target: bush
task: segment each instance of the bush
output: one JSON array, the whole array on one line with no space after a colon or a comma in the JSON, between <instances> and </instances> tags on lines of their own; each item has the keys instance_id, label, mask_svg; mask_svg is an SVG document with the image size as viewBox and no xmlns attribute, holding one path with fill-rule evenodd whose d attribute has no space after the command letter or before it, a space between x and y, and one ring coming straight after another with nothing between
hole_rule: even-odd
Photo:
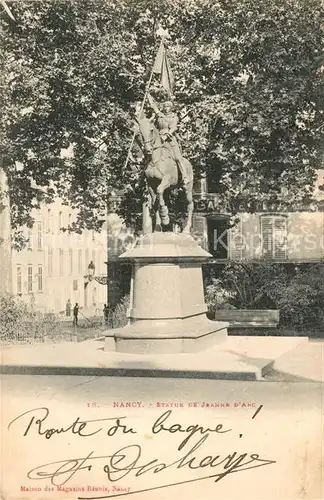
<instances>
[{"instance_id":1,"label":"bush","mask_svg":"<svg viewBox=\"0 0 324 500\"><path fill-rule=\"evenodd\" d=\"M231 262L218 271L218 277L210 276L206 288L206 300L209 310L236 308L241 309L278 309L280 313L280 325L300 329L310 328L319 329L324 329L324 266L311 264L294 266L290 264L286 265L259 261L261 262Z\"/></svg>"},{"instance_id":2,"label":"bush","mask_svg":"<svg viewBox=\"0 0 324 500\"><path fill-rule=\"evenodd\" d=\"M213 309L218 309L225 300L228 304L228 307L242 309L265 309L275 307L274 299L271 292L273 287L278 288L287 281L288 274L284 267L280 265L263 262L229 262L219 273L218 278L211 277L206 287L207 294L206 299L210 304ZM218 293L212 290L218 287Z\"/></svg>"},{"instance_id":3,"label":"bush","mask_svg":"<svg viewBox=\"0 0 324 500\"><path fill-rule=\"evenodd\" d=\"M0 299L0 334L1 338L11 338L23 335L25 332L26 321L30 318L30 312L26 304L22 302L16 301L13 297L1 296Z\"/></svg>"},{"instance_id":4,"label":"bush","mask_svg":"<svg viewBox=\"0 0 324 500\"><path fill-rule=\"evenodd\" d=\"M291 276L287 283L273 289L272 293L276 306L280 311L282 324L296 327L300 329L309 328L324 329L324 265L312 265L305 267L301 266L295 268L295 274Z\"/></svg>"},{"instance_id":5,"label":"bush","mask_svg":"<svg viewBox=\"0 0 324 500\"><path fill-rule=\"evenodd\" d=\"M110 311L108 318L108 326L111 328L118 328L126 326L128 322L127 314L130 306L130 296L128 294L121 298L117 305Z\"/></svg>"},{"instance_id":6,"label":"bush","mask_svg":"<svg viewBox=\"0 0 324 500\"><path fill-rule=\"evenodd\" d=\"M0 300L0 340L6 342L37 339L44 339L45 335L52 334L57 335L61 329L61 324L58 318L53 314L47 314L36 313L32 308L22 301L11 296L7 297L1 295Z\"/></svg>"},{"instance_id":7,"label":"bush","mask_svg":"<svg viewBox=\"0 0 324 500\"><path fill-rule=\"evenodd\" d=\"M232 309L236 307L230 303L233 299L233 292L225 290L222 284L220 279L216 278L212 278L211 283L206 286L206 291L205 298L208 309L214 311L218 309Z\"/></svg>"}]
</instances>

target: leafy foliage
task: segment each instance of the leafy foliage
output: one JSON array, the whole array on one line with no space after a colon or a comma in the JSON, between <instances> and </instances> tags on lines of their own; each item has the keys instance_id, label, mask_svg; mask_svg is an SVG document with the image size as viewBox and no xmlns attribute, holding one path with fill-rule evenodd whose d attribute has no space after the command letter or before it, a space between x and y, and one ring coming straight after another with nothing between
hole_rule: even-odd
<instances>
[{"instance_id":1,"label":"leafy foliage","mask_svg":"<svg viewBox=\"0 0 324 500\"><path fill-rule=\"evenodd\" d=\"M28 341L43 340L47 334L54 334L54 338L61 333L61 325L58 317L54 315L46 315L38 314L24 302L11 296L0 296L0 343L21 340Z\"/></svg>"},{"instance_id":2,"label":"leafy foliage","mask_svg":"<svg viewBox=\"0 0 324 500\"><path fill-rule=\"evenodd\" d=\"M323 308L324 300L324 269L322 264L301 269L298 266L295 271L295 275L289 281L279 288L274 290L274 298L277 308L280 309L283 323L289 325L293 325L300 328L310 328L315 327L323 329L324 325L324 312Z\"/></svg>"},{"instance_id":3,"label":"leafy foliage","mask_svg":"<svg viewBox=\"0 0 324 500\"><path fill-rule=\"evenodd\" d=\"M233 292L226 290L222 285L220 278L216 278L212 277L209 283L206 287L206 291L205 298L206 304L209 311L214 311L218 309L225 310L231 309L235 309L235 306L230 303L231 299L233 299Z\"/></svg>"},{"instance_id":4,"label":"leafy foliage","mask_svg":"<svg viewBox=\"0 0 324 500\"><path fill-rule=\"evenodd\" d=\"M280 321L281 325L302 329L313 328L324 328L324 314L323 310L324 298L324 265L309 265L289 266L259 261L261 262L233 262L228 264L222 269L218 269L218 277L211 277L206 287L206 301L210 310L235 308L240 309L278 309L280 313Z\"/></svg>"},{"instance_id":5,"label":"leafy foliage","mask_svg":"<svg viewBox=\"0 0 324 500\"><path fill-rule=\"evenodd\" d=\"M278 289L284 285L288 279L287 269L283 266L266 262L249 262L242 261L238 262L231 262L222 269L218 271L218 278L211 277L211 281L207 286L207 296L213 296L216 292L218 287L219 293L222 289L226 292L229 304L239 309L260 309L275 308L274 293L274 289Z\"/></svg>"},{"instance_id":6,"label":"leafy foliage","mask_svg":"<svg viewBox=\"0 0 324 500\"><path fill-rule=\"evenodd\" d=\"M119 302L115 306L115 307L110 310L108 318L108 328L120 328L126 326L128 322L128 317L127 315L129 311L130 303L130 296L127 294L120 298Z\"/></svg>"},{"instance_id":7,"label":"leafy foliage","mask_svg":"<svg viewBox=\"0 0 324 500\"><path fill-rule=\"evenodd\" d=\"M122 190L124 196L120 211L128 223L135 223L134 214L140 213L143 188L140 163L133 159L125 170L124 165L132 134L132 103L142 99L158 44L156 30L160 24L169 31L171 38L168 51L176 82L175 97L180 118L184 153L193 163L196 175L205 170L233 212L243 198L253 212L255 199L280 200L290 206L310 196L314 180L314 169L320 165L323 143L324 75L322 69L324 44L322 2L318 0L258 0L240 0L236 2L225 0L110 0L106 2L99 0L41 0L9 3L15 21L2 11L2 38L4 50L4 79L1 147L9 177L14 225L31 224L30 210L44 200L50 202L57 194L79 210L78 227L100 228L110 191ZM157 97L161 95L157 82L153 81L152 93ZM180 211L177 198L172 201L173 213Z\"/></svg>"}]
</instances>

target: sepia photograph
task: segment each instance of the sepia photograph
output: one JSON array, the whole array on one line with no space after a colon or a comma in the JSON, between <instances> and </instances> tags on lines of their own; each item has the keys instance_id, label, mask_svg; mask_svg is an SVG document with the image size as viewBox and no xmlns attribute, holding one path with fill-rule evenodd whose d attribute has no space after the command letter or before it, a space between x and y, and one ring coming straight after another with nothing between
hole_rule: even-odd
<instances>
[{"instance_id":1,"label":"sepia photograph","mask_svg":"<svg viewBox=\"0 0 324 500\"><path fill-rule=\"evenodd\" d=\"M67 0L0 0L1 66L0 197L0 449L0 500L101 500L121 498L139 500L322 500L324 492L323 459L324 303L324 0Z\"/></svg>"}]
</instances>

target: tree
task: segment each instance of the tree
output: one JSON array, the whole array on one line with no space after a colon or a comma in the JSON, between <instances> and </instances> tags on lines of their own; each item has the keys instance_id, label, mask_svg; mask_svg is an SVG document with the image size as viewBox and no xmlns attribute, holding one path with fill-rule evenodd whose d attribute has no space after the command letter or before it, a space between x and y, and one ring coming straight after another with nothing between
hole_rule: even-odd
<instances>
[{"instance_id":1,"label":"tree","mask_svg":"<svg viewBox=\"0 0 324 500\"><path fill-rule=\"evenodd\" d=\"M168 51L176 82L175 95L181 122L184 154L192 161L196 175L205 170L216 182L217 189L234 214L243 198L252 212L257 198L286 202L287 207L310 197L315 175L323 154L323 49L323 9L321 0L260 0L257 4L251 0L218 0L110 0L106 2L99 0L42 0L33 2L13 2L10 6L15 21L4 12L2 34L5 52L5 75L2 150L6 156L11 198L13 223L16 228L25 223L32 225L30 210L43 201L51 201L57 194L79 211L79 221L72 229L86 227L100 229L100 215L106 211L107 197L110 191L121 190L124 196L120 211L128 223L135 224L143 188L141 169L134 161L123 169L132 133L132 106L136 100L142 99L157 47L156 30L160 24L169 31L172 39ZM151 91L159 98L160 90L155 83ZM73 150L73 156L63 156L63 149ZM173 195L171 202L175 206L180 203Z\"/></svg>"}]
</instances>

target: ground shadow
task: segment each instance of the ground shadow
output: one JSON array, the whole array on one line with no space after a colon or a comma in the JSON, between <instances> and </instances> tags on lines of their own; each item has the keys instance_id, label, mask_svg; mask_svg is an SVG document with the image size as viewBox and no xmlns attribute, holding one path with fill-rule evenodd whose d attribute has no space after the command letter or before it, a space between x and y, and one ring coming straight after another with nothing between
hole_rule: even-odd
<instances>
[{"instance_id":1,"label":"ground shadow","mask_svg":"<svg viewBox=\"0 0 324 500\"><path fill-rule=\"evenodd\" d=\"M113 367L109 367L103 362L91 367L76 366L72 367L68 366L52 366L4 365L0 366L0 374L11 375L57 375L107 377L136 377L186 379L196 379L238 381L299 382L304 382L321 383L321 380L298 376L274 369L274 359L251 357L232 350L227 350L227 352L237 357L243 363L255 367L255 372L238 372L230 371L226 372L218 371L216 365L214 370L207 370L171 369L161 369L147 359L138 360L135 365L134 360L127 361L123 359ZM262 378L258 377L257 370L261 372ZM103 346L96 349L103 351ZM93 340L97 341L102 340L98 338Z\"/></svg>"},{"instance_id":2,"label":"ground shadow","mask_svg":"<svg viewBox=\"0 0 324 500\"><path fill-rule=\"evenodd\" d=\"M169 370L160 369L143 361L137 363L138 367L134 367L134 363L126 363L123 361L120 367L114 367L114 368L102 366L94 367L42 366L2 365L0 368L0 374L11 375L58 375L81 376L95 376L124 377L172 378L193 379L237 380L240 381L257 381L256 376L252 373L246 373L228 372L224 373L215 371L195 371L171 369Z\"/></svg>"},{"instance_id":3,"label":"ground shadow","mask_svg":"<svg viewBox=\"0 0 324 500\"><path fill-rule=\"evenodd\" d=\"M298 376L291 374L287 372L280 371L274 368L275 361L267 358L262 358L250 357L232 350L225 351L228 352L238 357L240 361L245 364L252 365L258 367L261 365L261 373L264 381L275 381L298 382L307 382L320 383L321 380Z\"/></svg>"}]
</instances>

